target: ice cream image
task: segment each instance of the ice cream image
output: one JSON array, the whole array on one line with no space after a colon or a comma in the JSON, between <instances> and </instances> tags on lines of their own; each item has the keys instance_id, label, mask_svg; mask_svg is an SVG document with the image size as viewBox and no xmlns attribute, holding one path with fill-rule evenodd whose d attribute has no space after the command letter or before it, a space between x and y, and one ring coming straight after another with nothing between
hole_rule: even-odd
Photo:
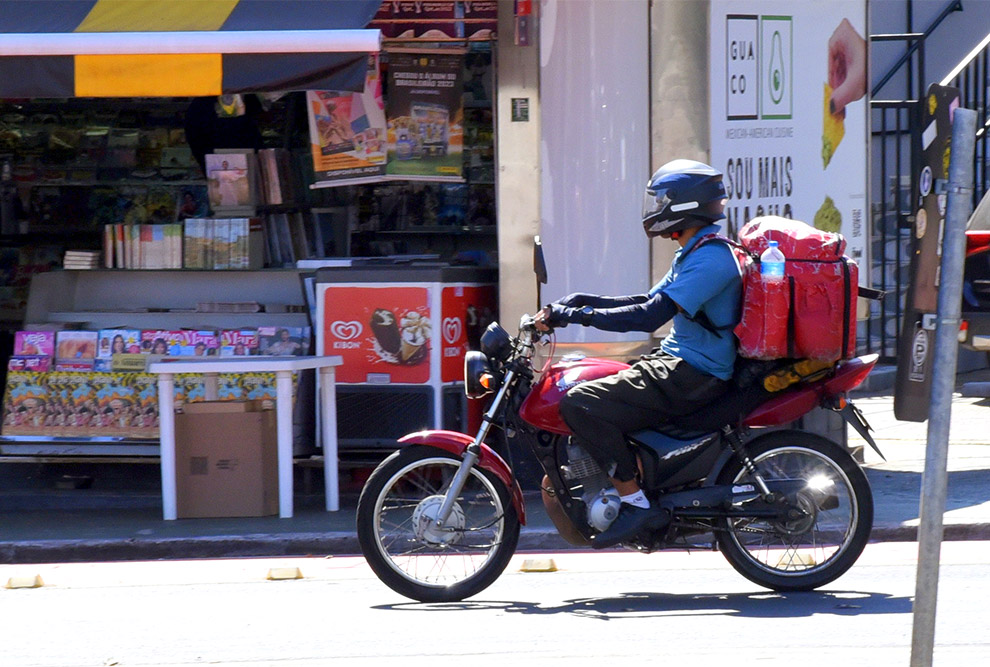
<instances>
[{"instance_id":1,"label":"ice cream image","mask_svg":"<svg viewBox=\"0 0 990 667\"><path fill-rule=\"evenodd\" d=\"M390 310L379 308L373 312L370 322L370 326L380 348L385 352L391 355L397 355L400 350L401 342L400 331L395 316Z\"/></svg>"},{"instance_id":2,"label":"ice cream image","mask_svg":"<svg viewBox=\"0 0 990 667\"><path fill-rule=\"evenodd\" d=\"M417 311L409 311L400 319L401 345L399 357L401 362L407 364L415 364L422 361L428 348L428 344L431 334L431 325L428 319L421 316Z\"/></svg>"}]
</instances>

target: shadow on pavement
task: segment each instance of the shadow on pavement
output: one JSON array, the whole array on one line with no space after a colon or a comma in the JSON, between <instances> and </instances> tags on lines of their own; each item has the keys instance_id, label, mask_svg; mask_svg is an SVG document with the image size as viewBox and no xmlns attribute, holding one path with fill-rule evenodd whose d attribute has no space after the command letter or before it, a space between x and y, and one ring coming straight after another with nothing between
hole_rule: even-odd
<instances>
[{"instance_id":1,"label":"shadow on pavement","mask_svg":"<svg viewBox=\"0 0 990 667\"><path fill-rule=\"evenodd\" d=\"M877 469L866 469L867 475L874 493L876 509L875 523L901 523L918 519L920 515L919 508L922 476L920 472ZM990 500L990 469L949 471L945 512L978 506Z\"/></svg>"},{"instance_id":2,"label":"shadow on pavement","mask_svg":"<svg viewBox=\"0 0 990 667\"><path fill-rule=\"evenodd\" d=\"M777 593L769 592L738 594L671 594L646 592L626 593L617 597L603 598L579 598L554 606L545 606L539 603L515 601L466 601L455 603L407 603L376 606L375 609L451 612L497 610L502 612L540 615L551 614L568 614L607 621L648 616L705 615L726 615L759 618L793 618L824 614L848 615L853 616L869 614L910 614L912 609L911 597L898 597L887 594L856 591L821 591L797 593Z\"/></svg>"}]
</instances>

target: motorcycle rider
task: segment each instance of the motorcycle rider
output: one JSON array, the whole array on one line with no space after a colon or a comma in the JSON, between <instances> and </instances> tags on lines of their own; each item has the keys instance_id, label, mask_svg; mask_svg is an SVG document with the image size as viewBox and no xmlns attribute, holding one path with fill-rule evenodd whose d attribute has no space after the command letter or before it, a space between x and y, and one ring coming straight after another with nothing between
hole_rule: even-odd
<instances>
[{"instance_id":1,"label":"motorcycle rider","mask_svg":"<svg viewBox=\"0 0 990 667\"><path fill-rule=\"evenodd\" d=\"M651 177L646 187L642 220L647 236L671 239L680 244L667 275L646 294L610 297L576 292L543 308L534 320L541 331L574 323L614 332L642 331L651 332L673 318L673 327L658 347L616 375L575 385L560 402L560 413L577 440L609 475L622 501L618 515L609 528L592 539L593 548L604 548L628 541L646 529L661 530L670 520L669 512L650 503L637 482L638 461L624 434L657 425L672 417L688 414L717 399L728 388L735 362L737 341L731 329L739 321L742 283L739 265L727 243L707 243L695 248L700 238L718 232L726 197L721 172L705 164L680 158L663 165Z\"/></svg>"}]
</instances>

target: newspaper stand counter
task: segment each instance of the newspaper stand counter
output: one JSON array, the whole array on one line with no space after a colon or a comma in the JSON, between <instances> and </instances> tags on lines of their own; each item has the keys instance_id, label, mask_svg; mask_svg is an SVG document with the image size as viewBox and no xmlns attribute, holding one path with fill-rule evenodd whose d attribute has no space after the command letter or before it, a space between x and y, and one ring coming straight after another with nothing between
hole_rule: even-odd
<instances>
[{"instance_id":1,"label":"newspaper stand counter","mask_svg":"<svg viewBox=\"0 0 990 667\"><path fill-rule=\"evenodd\" d=\"M463 392L463 366L466 350L475 349L486 325L495 318L498 274L495 268L454 265L437 262L383 263L376 265L322 268L315 273L316 331L316 354L340 354L345 362L336 377L339 415L338 432L342 449L352 456L364 449L377 454L395 449L398 437L420 429L470 430L480 419L479 401L467 401Z\"/></svg>"},{"instance_id":2,"label":"newspaper stand counter","mask_svg":"<svg viewBox=\"0 0 990 667\"><path fill-rule=\"evenodd\" d=\"M149 372L157 374L160 411L160 450L162 485L163 519L171 520L177 519L175 435L174 399L174 375L182 373L199 373L215 380L218 373L271 372L276 373L276 408L280 518L291 518L293 514L292 389L292 372L312 369L318 369L321 390L317 410L321 424L327 511L337 511L339 507L335 380L335 367L344 363L341 356L317 356L313 357L235 357L197 361L187 357L165 358L149 365ZM216 383L207 381L207 400L216 399Z\"/></svg>"}]
</instances>

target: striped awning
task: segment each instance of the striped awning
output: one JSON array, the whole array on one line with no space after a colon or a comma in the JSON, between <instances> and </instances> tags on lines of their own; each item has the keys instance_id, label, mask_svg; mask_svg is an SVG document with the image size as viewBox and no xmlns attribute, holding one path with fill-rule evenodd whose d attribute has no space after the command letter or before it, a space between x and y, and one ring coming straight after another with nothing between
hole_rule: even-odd
<instances>
[{"instance_id":1,"label":"striped awning","mask_svg":"<svg viewBox=\"0 0 990 667\"><path fill-rule=\"evenodd\" d=\"M382 0L0 0L0 98L209 96L230 93L323 89L359 91L363 88L368 54L380 50L380 31L365 29L376 13Z\"/></svg>"}]
</instances>

